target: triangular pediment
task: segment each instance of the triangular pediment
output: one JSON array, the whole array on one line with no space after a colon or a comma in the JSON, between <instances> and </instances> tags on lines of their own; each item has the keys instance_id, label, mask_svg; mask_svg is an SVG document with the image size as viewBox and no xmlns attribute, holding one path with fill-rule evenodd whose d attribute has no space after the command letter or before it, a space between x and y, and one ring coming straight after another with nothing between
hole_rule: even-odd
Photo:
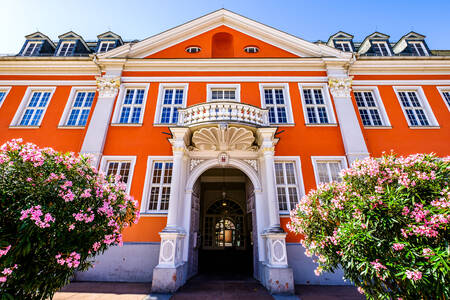
<instances>
[{"instance_id":1,"label":"triangular pediment","mask_svg":"<svg viewBox=\"0 0 450 300\"><path fill-rule=\"evenodd\" d=\"M379 32L375 32L365 38L368 39L379 39L386 40L390 38L390 36Z\"/></svg>"},{"instance_id":2,"label":"triangular pediment","mask_svg":"<svg viewBox=\"0 0 450 300\"><path fill-rule=\"evenodd\" d=\"M53 47L55 47L54 43L51 41L49 37L38 31L37 32L27 35L24 37L28 40L45 40L49 42Z\"/></svg>"},{"instance_id":3,"label":"triangular pediment","mask_svg":"<svg viewBox=\"0 0 450 300\"><path fill-rule=\"evenodd\" d=\"M107 32L101 34L97 36L98 40L102 40L106 39L113 40L120 40L121 43L122 41L122 39L120 35L116 34L115 33L111 31L107 31Z\"/></svg>"},{"instance_id":4,"label":"triangular pediment","mask_svg":"<svg viewBox=\"0 0 450 300\"><path fill-rule=\"evenodd\" d=\"M72 31L70 31L66 33L59 36L57 37L61 40L80 40L81 42L85 47L85 48L89 50L89 46L87 44L81 36Z\"/></svg>"},{"instance_id":5,"label":"triangular pediment","mask_svg":"<svg viewBox=\"0 0 450 300\"><path fill-rule=\"evenodd\" d=\"M401 39L412 40L421 40L425 39L426 36L420 34L412 31L402 37Z\"/></svg>"},{"instance_id":6,"label":"triangular pediment","mask_svg":"<svg viewBox=\"0 0 450 300\"><path fill-rule=\"evenodd\" d=\"M119 58L123 57L134 58L151 58L163 54L173 56L175 53L167 54L176 48L184 50L179 52L184 59L185 53L185 44L198 38L208 36L208 32L224 30L228 32L233 31L233 40L244 43L248 42L248 46L253 46L252 43L259 43L271 49L271 55L276 52L279 57L330 57L349 58L351 54L345 53L323 44L316 44L302 39L224 9L216 11L136 43L125 45L99 55L100 58ZM263 51L258 55L263 55ZM244 41L239 40L241 37Z\"/></svg>"},{"instance_id":7,"label":"triangular pediment","mask_svg":"<svg viewBox=\"0 0 450 300\"><path fill-rule=\"evenodd\" d=\"M338 32L330 36L327 42L328 47L329 46L333 46L333 40L338 40L336 39L343 40L352 40L354 36L348 33L341 31Z\"/></svg>"}]
</instances>

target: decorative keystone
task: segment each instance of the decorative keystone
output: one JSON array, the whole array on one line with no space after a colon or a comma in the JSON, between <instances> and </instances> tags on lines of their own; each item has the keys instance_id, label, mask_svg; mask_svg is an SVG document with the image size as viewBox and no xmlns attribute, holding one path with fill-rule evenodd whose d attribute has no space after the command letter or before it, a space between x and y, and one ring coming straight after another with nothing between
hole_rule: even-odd
<instances>
[{"instance_id":1,"label":"decorative keystone","mask_svg":"<svg viewBox=\"0 0 450 300\"><path fill-rule=\"evenodd\" d=\"M349 98L350 96L352 81L352 76L348 77L330 77L328 83L330 90L331 94L335 97L344 98Z\"/></svg>"},{"instance_id":2,"label":"decorative keystone","mask_svg":"<svg viewBox=\"0 0 450 300\"><path fill-rule=\"evenodd\" d=\"M120 77L96 77L97 91L99 92L99 96L102 97L115 97L119 89L120 85Z\"/></svg>"}]
</instances>

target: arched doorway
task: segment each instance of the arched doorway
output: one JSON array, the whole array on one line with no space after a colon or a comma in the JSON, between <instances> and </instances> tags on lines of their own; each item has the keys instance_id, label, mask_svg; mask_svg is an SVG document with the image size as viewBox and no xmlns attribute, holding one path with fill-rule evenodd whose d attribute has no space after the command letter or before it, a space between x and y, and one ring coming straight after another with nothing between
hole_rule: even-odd
<instances>
[{"instance_id":1,"label":"arched doorway","mask_svg":"<svg viewBox=\"0 0 450 300\"><path fill-rule=\"evenodd\" d=\"M199 205L192 204L199 210L193 210L192 225L197 225L197 251L191 252L198 260L194 258L191 263L198 263L198 273L211 276L238 277L249 277L253 275L254 269L254 250L254 241L257 236L254 226L255 210L252 184L248 177L240 170L233 168L213 168L204 172L198 179L196 184L198 196L195 200ZM194 222L195 218L199 222Z\"/></svg>"}]
</instances>

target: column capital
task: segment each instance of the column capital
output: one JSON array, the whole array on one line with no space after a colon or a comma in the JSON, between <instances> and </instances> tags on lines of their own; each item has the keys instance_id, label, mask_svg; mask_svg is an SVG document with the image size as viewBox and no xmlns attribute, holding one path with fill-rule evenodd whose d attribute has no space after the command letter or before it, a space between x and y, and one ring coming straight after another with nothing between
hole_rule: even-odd
<instances>
[{"instance_id":1,"label":"column capital","mask_svg":"<svg viewBox=\"0 0 450 300\"><path fill-rule=\"evenodd\" d=\"M264 154L264 155L268 154L267 155L271 153L273 156L275 149L275 145L278 143L279 139L275 137L275 136L277 129L278 128L261 128L257 129L256 135L257 139L257 143L259 146L260 152Z\"/></svg>"},{"instance_id":2,"label":"column capital","mask_svg":"<svg viewBox=\"0 0 450 300\"><path fill-rule=\"evenodd\" d=\"M102 97L114 97L116 96L120 86L121 81L119 76L108 76L104 75L106 76L96 77L97 91L99 92L99 96Z\"/></svg>"},{"instance_id":3,"label":"column capital","mask_svg":"<svg viewBox=\"0 0 450 300\"><path fill-rule=\"evenodd\" d=\"M348 76L350 77L329 77L328 83L330 91L333 96L333 97L344 98L350 98L350 96L352 81L353 76Z\"/></svg>"}]
</instances>

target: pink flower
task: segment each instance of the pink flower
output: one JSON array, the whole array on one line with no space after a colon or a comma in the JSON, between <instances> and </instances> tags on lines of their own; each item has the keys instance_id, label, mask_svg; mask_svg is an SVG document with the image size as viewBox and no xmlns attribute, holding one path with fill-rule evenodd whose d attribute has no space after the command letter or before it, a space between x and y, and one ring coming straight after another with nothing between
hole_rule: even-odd
<instances>
[{"instance_id":1,"label":"pink flower","mask_svg":"<svg viewBox=\"0 0 450 300\"><path fill-rule=\"evenodd\" d=\"M402 250L405 246L404 244L398 243L394 243L392 247L394 250L398 251Z\"/></svg>"},{"instance_id":2,"label":"pink flower","mask_svg":"<svg viewBox=\"0 0 450 300\"><path fill-rule=\"evenodd\" d=\"M75 229L75 225L73 224L70 225L68 230L70 231L74 229Z\"/></svg>"},{"instance_id":3,"label":"pink flower","mask_svg":"<svg viewBox=\"0 0 450 300\"><path fill-rule=\"evenodd\" d=\"M413 271L407 270L405 273L408 279L410 279L414 281L417 281L421 279L422 277L422 272L418 271Z\"/></svg>"},{"instance_id":4,"label":"pink flower","mask_svg":"<svg viewBox=\"0 0 450 300\"><path fill-rule=\"evenodd\" d=\"M0 276L0 282L6 282L7 278L6 276Z\"/></svg>"},{"instance_id":5,"label":"pink flower","mask_svg":"<svg viewBox=\"0 0 450 300\"><path fill-rule=\"evenodd\" d=\"M428 259L435 254L433 253L432 249L428 248L424 248L426 249L423 249L423 254L426 259Z\"/></svg>"},{"instance_id":6,"label":"pink flower","mask_svg":"<svg viewBox=\"0 0 450 300\"><path fill-rule=\"evenodd\" d=\"M386 268L383 264L379 263L379 259L376 259L376 260L370 263L371 264L373 265L377 272L381 269L386 269Z\"/></svg>"},{"instance_id":7,"label":"pink flower","mask_svg":"<svg viewBox=\"0 0 450 300\"><path fill-rule=\"evenodd\" d=\"M360 294L364 294L365 293L363 289L364 288L358 287L357 289Z\"/></svg>"},{"instance_id":8,"label":"pink flower","mask_svg":"<svg viewBox=\"0 0 450 300\"><path fill-rule=\"evenodd\" d=\"M6 250L0 250L0 257L6 255L10 249L11 247L11 245L8 246L4 249Z\"/></svg>"},{"instance_id":9,"label":"pink flower","mask_svg":"<svg viewBox=\"0 0 450 300\"><path fill-rule=\"evenodd\" d=\"M25 180L28 182L31 182L33 179L29 177Z\"/></svg>"}]
</instances>

